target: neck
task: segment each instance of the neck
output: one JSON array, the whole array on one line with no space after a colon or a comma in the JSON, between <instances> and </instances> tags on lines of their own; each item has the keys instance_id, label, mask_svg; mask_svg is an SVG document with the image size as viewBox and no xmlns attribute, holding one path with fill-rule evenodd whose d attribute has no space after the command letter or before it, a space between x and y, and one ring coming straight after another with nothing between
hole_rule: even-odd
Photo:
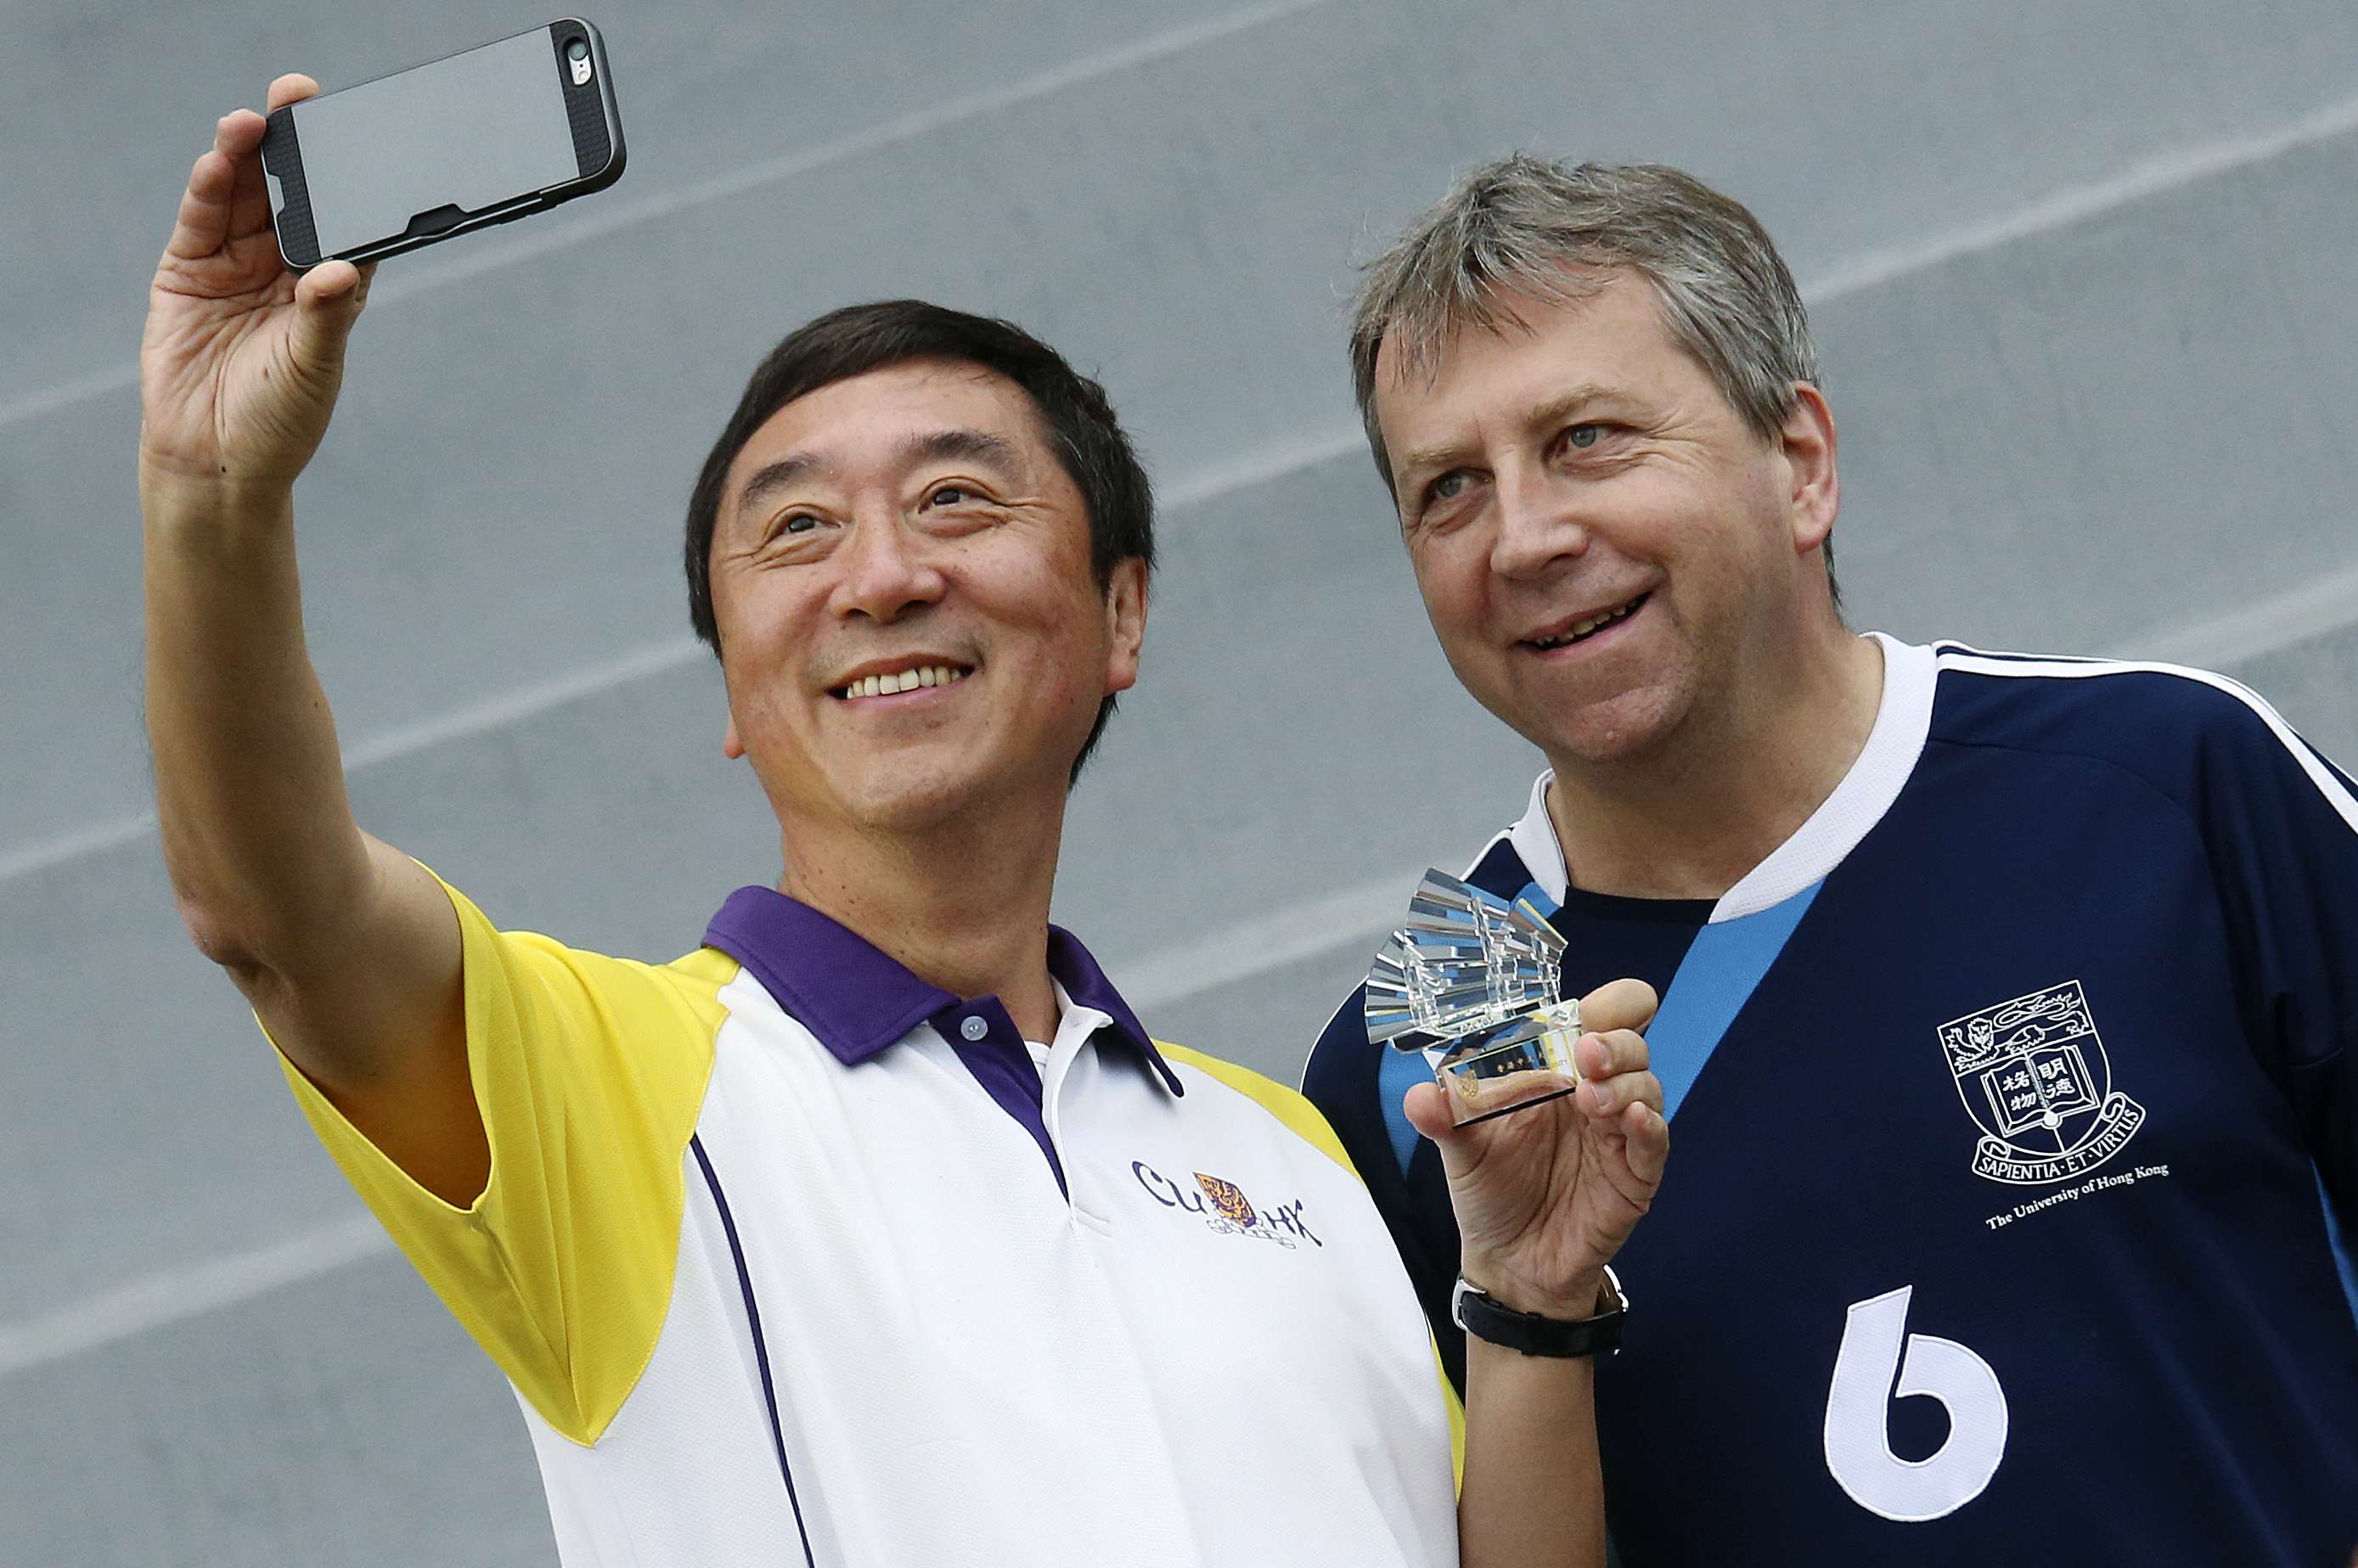
<instances>
[{"instance_id":1,"label":"neck","mask_svg":"<svg viewBox=\"0 0 2358 1568\"><path fill-rule=\"evenodd\" d=\"M977 809L910 832L791 824L783 832L784 871L778 890L843 924L926 981L964 999L996 995L1028 1040L1051 1041L1060 1017L1047 960L1047 930L1065 804L1061 791L1049 802L1023 801L1022 809Z\"/></svg>"},{"instance_id":2,"label":"neck","mask_svg":"<svg viewBox=\"0 0 2358 1568\"><path fill-rule=\"evenodd\" d=\"M1862 752L1879 708L1884 676L1880 645L1835 625L1828 633L1807 639L1770 668L1754 665L1755 677L1684 722L1673 741L1638 758L1603 763L1551 756L1556 775L1547 807L1574 887L1622 896L1717 900L1784 842L1830 795Z\"/></svg>"}]
</instances>

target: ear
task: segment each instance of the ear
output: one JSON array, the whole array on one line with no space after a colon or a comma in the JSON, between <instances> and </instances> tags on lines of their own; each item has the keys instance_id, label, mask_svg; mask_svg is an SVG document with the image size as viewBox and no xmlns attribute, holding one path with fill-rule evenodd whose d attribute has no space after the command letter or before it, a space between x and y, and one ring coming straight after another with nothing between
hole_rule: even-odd
<instances>
[{"instance_id":1,"label":"ear","mask_svg":"<svg viewBox=\"0 0 2358 1568\"><path fill-rule=\"evenodd\" d=\"M1791 406L1780 432L1780 449L1790 474L1787 499L1796 554L1805 554L1824 545L1834 524L1840 503L1836 427L1829 406L1819 389L1806 383L1795 383Z\"/></svg>"},{"instance_id":2,"label":"ear","mask_svg":"<svg viewBox=\"0 0 2358 1568\"><path fill-rule=\"evenodd\" d=\"M732 713L726 726L722 747L724 755L732 761L741 760L745 756L745 750L738 732Z\"/></svg>"},{"instance_id":3,"label":"ear","mask_svg":"<svg viewBox=\"0 0 2358 1568\"><path fill-rule=\"evenodd\" d=\"M1106 605L1110 640L1106 690L1109 696L1134 687L1139 671L1147 609L1147 568L1144 561L1134 557L1116 563L1106 589Z\"/></svg>"}]
</instances>

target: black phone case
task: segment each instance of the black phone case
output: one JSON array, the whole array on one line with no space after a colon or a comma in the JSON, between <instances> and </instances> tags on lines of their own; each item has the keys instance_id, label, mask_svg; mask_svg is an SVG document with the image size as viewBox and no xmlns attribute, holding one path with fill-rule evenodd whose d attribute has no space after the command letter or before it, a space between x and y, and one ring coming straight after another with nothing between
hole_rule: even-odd
<instances>
[{"instance_id":1,"label":"black phone case","mask_svg":"<svg viewBox=\"0 0 2358 1568\"><path fill-rule=\"evenodd\" d=\"M404 232L345 251L337 258L319 254L291 105L269 114L261 150L265 170L279 182L274 221L279 253L288 267L299 274L331 258L364 264L527 215L612 185L625 170L626 149L602 36L593 25L579 18L563 18L547 25L554 70L559 73L579 175L576 180L470 212L452 204L415 214ZM587 39L594 67L590 83L575 84L566 60L566 47L576 38Z\"/></svg>"}]
</instances>

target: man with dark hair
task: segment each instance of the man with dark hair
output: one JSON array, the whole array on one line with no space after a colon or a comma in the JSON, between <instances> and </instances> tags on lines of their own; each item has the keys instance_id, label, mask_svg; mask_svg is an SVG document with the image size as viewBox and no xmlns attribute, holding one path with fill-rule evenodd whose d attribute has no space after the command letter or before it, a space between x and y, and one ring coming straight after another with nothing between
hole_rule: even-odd
<instances>
[{"instance_id":1,"label":"man with dark hair","mask_svg":"<svg viewBox=\"0 0 2358 1568\"><path fill-rule=\"evenodd\" d=\"M1663 994L1649 1043L1682 1143L1679 1173L1627 1253L1646 1305L1596 1393L1615 1542L1639 1565L1985 1563L2024 1553L2089 1564L2341 1563L2358 1537L2358 1338L2332 1230L2358 1219L2358 809L2351 784L2248 690L2199 670L1908 645L1843 623L1826 556L1841 498L1834 431L1799 291L1753 215L1688 175L1659 166L1566 166L1515 156L1476 169L1368 267L1350 341L1355 389L1430 620L1460 682L1547 758L1522 816L1482 851L1466 880L1549 917L1566 942L1565 985L1635 974ZM1394 1110L1421 1065L1370 1047L1357 995L1329 1023L1304 1077L1382 1206L1435 1325L1444 1323L1461 1242L1445 1163Z\"/></svg>"},{"instance_id":2,"label":"man with dark hair","mask_svg":"<svg viewBox=\"0 0 2358 1568\"><path fill-rule=\"evenodd\" d=\"M687 538L693 618L720 660L730 707L724 750L750 762L776 814L783 873L731 895L687 957L651 967L498 928L468 900L353 822L328 708L302 646L290 487L324 434L368 279L343 262L289 276L273 249L258 154L263 117L237 113L194 167L152 294L143 363L148 706L164 851L189 932L250 999L318 1135L409 1258L514 1384L540 1461L560 1552L569 1564L1432 1564L1574 1565L1602 1553L1586 1349L1609 1329L1605 1267L1652 1196L1668 1141L1640 1037L1652 995L1632 982L1588 997L1580 1090L1500 1130L1455 1130L1433 1085L1416 1110L1456 1162L1469 1275L1506 1310L1555 1319L1557 1356L1476 1358L1461 1504L1450 1486L1455 1409L1383 1225L1323 1123L1299 1097L1223 1062L1154 1042L1077 939L1047 924L1067 790L1115 696L1136 679L1152 547L1148 484L1099 389L1014 327L906 300L834 312L793 333L758 371L696 486ZM273 84L273 108L317 90L292 76Z\"/></svg>"},{"instance_id":3,"label":"man with dark hair","mask_svg":"<svg viewBox=\"0 0 2358 1568\"><path fill-rule=\"evenodd\" d=\"M721 651L711 595L710 547L735 456L778 408L824 385L892 365L926 359L956 360L983 366L1011 382L1028 395L1058 461L1077 489L1089 523L1091 567L1100 588L1109 587L1117 568L1134 560L1150 575L1154 562L1151 486L1099 384L1077 374L1054 351L1006 322L946 311L920 301L902 300L846 308L808 322L778 346L756 371L703 467L690 497L684 555L692 625L718 657ZM1117 695L1109 691L1072 771L1076 781L1117 708Z\"/></svg>"}]
</instances>

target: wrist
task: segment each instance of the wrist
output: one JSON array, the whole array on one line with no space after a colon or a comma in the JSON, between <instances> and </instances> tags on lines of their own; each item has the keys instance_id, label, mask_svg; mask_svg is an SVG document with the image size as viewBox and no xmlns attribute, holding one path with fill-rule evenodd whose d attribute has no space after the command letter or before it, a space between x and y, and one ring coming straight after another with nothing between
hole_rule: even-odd
<instances>
[{"instance_id":1,"label":"wrist","mask_svg":"<svg viewBox=\"0 0 2358 1568\"><path fill-rule=\"evenodd\" d=\"M1618 1351L1628 1302L1608 1268L1603 1279L1608 1298L1597 1311L1571 1315L1525 1312L1498 1302L1462 1275L1452 1293L1450 1315L1456 1325L1466 1332L1470 1341L1481 1341L1527 1356L1547 1358L1574 1358Z\"/></svg>"},{"instance_id":2,"label":"wrist","mask_svg":"<svg viewBox=\"0 0 2358 1568\"><path fill-rule=\"evenodd\" d=\"M1612 1310L1620 1300L1607 1280L1604 1266L1576 1275L1558 1287L1542 1289L1508 1271L1498 1270L1470 1255L1461 1258L1460 1276L1471 1286L1509 1310L1564 1321L1580 1321Z\"/></svg>"},{"instance_id":3,"label":"wrist","mask_svg":"<svg viewBox=\"0 0 2358 1568\"><path fill-rule=\"evenodd\" d=\"M143 450L140 457L139 483L143 513L149 525L168 530L195 528L216 539L225 528L262 524L274 531L291 520L293 511L292 481L206 470L203 464L192 469L187 462Z\"/></svg>"}]
</instances>

